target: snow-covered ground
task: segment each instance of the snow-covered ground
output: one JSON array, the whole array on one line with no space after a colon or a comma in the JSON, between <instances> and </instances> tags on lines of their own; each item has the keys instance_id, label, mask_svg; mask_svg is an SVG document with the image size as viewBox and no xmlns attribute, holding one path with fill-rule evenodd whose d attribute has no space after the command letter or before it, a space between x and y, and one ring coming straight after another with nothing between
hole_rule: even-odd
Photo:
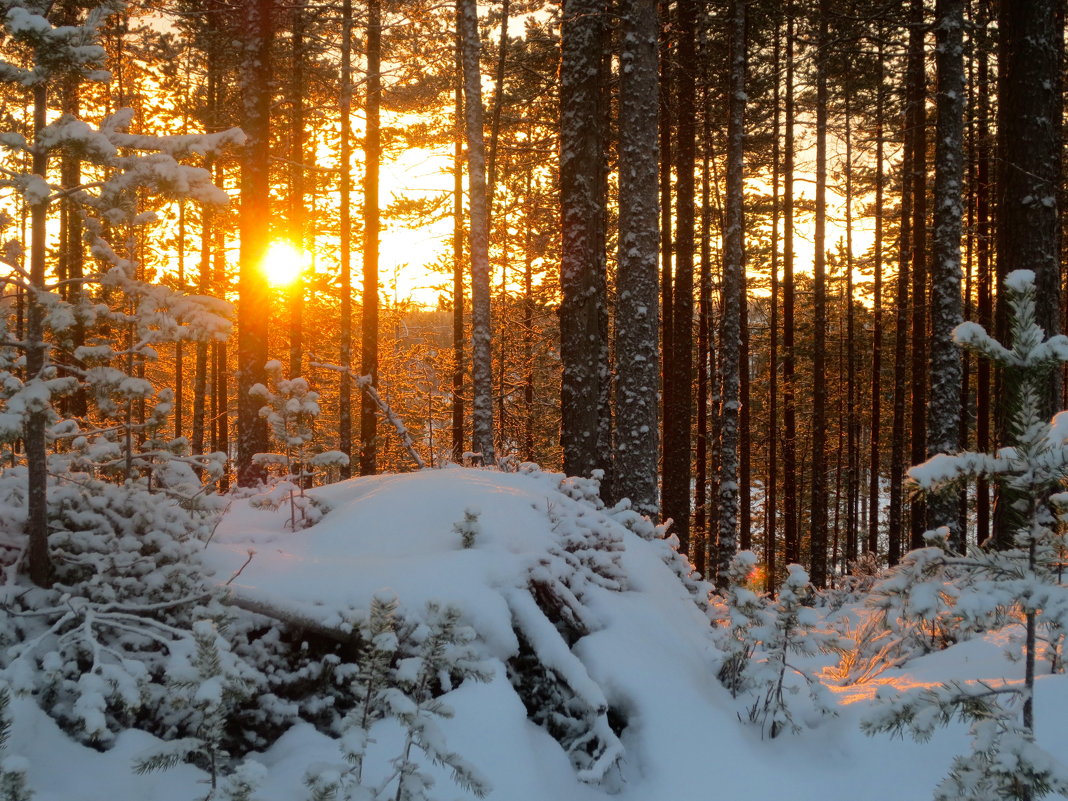
<instances>
[{"instance_id":1,"label":"snow-covered ground","mask_svg":"<svg viewBox=\"0 0 1068 801\"><path fill-rule=\"evenodd\" d=\"M672 568L666 541L645 538L582 500L582 485L560 485L559 475L503 473L458 468L347 481L314 491L332 509L319 524L299 532L286 529L287 512L262 511L236 501L207 550L207 561L244 601L292 611L327 628L343 626L347 609L366 609L373 595L392 597L415 614L430 600L460 607L493 674L489 682L468 681L443 697L456 716L439 722L449 747L477 767L493 788L488 798L509 801L616 799L623 801L687 801L795 798L799 801L912 801L929 797L955 755L969 747L964 725L937 731L929 744L861 734L858 721L871 706L877 685L905 687L954 679L1020 679L1023 668L1004 656L1004 634L997 632L909 662L863 685L832 689L839 715L820 718L796 695L802 731L767 740L744 717L747 698L732 699L714 675L718 657L707 617ZM13 703L14 728L6 753L27 759L36 801L185 801L206 796L203 773L189 766L143 776L134 775L130 763L154 741L141 732L124 732L110 751L101 754L70 741L28 698ZM561 745L531 720L507 676L506 663L518 651L517 629L590 708L607 705L623 755L600 783L583 782ZM255 759L268 768L268 778L253 797L262 801L299 801L308 795L302 778L310 766L343 765L336 742L301 723ZM1041 675L1038 682L1036 708L1038 742L1059 760L1068 764L1068 676ZM569 647L538 609L534 585L568 589L587 633ZM377 725L367 763L369 778L382 777L403 743L399 726L389 721ZM431 798L468 798L443 769L434 768L437 779ZM465 549L456 527L467 511L477 514L473 546Z\"/></svg>"}]
</instances>

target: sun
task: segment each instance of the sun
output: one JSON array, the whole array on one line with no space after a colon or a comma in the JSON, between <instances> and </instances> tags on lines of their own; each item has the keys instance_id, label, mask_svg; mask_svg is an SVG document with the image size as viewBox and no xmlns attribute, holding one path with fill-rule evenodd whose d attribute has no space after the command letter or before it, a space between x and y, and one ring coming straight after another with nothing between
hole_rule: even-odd
<instances>
[{"instance_id":1,"label":"sun","mask_svg":"<svg viewBox=\"0 0 1068 801\"><path fill-rule=\"evenodd\" d=\"M272 286L283 287L292 284L302 273L307 259L306 254L299 251L288 242L277 240L270 244L263 260L263 271L268 281Z\"/></svg>"}]
</instances>

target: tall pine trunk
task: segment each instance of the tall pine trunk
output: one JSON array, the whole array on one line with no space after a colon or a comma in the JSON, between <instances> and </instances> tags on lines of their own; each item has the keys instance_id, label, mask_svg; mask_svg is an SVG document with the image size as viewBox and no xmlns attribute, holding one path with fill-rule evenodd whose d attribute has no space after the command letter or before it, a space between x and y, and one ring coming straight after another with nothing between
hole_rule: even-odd
<instances>
[{"instance_id":1,"label":"tall pine trunk","mask_svg":"<svg viewBox=\"0 0 1068 801\"><path fill-rule=\"evenodd\" d=\"M382 17L381 0L368 0L368 13L366 47L366 90L364 152L365 159L363 224L363 282L361 340L361 375L370 378L372 388L378 386L379 280L380 213L379 196L381 149L380 115L381 99L381 45ZM372 475L377 472L377 407L370 393L362 392L361 396L360 415L360 476Z\"/></svg>"},{"instance_id":2,"label":"tall pine trunk","mask_svg":"<svg viewBox=\"0 0 1068 801\"><path fill-rule=\"evenodd\" d=\"M739 440L741 307L745 293L744 208L744 122L746 62L745 22L746 0L732 0L730 8L729 37L729 79L726 187L722 294L721 375L722 406L719 457L719 526L716 553L716 584L721 587L726 585L729 566L737 551L739 522L738 451Z\"/></svg>"},{"instance_id":3,"label":"tall pine trunk","mask_svg":"<svg viewBox=\"0 0 1068 801\"><path fill-rule=\"evenodd\" d=\"M962 322L961 289L962 181L963 177L965 88L963 50L964 0L938 0L936 7L936 68L937 74L935 158L934 225L931 271L930 404L928 410L927 455L958 452L960 445L960 401L962 370L960 350L952 338L954 328ZM964 532L959 523L959 493L954 489L930 495L927 500L927 527L950 526L951 544L957 552L963 552Z\"/></svg>"},{"instance_id":4,"label":"tall pine trunk","mask_svg":"<svg viewBox=\"0 0 1068 801\"><path fill-rule=\"evenodd\" d=\"M490 284L488 245L489 223L486 190L486 161L483 128L483 112L480 67L480 45L476 0L457 0L465 91L465 122L469 192L469 246L471 267L472 299L473 450L480 455L483 465L495 464L493 442L492 357L491 353Z\"/></svg>"},{"instance_id":5,"label":"tall pine trunk","mask_svg":"<svg viewBox=\"0 0 1068 801\"><path fill-rule=\"evenodd\" d=\"M562 374L561 399L561 443L564 453L564 472L584 476L604 467L606 454L598 452L602 429L603 394L608 375L604 324L607 316L605 240L606 204L604 173L606 137L603 101L605 75L603 55L607 36L607 6L605 0L566 0L563 7L560 82L560 188L562 228L560 325Z\"/></svg>"},{"instance_id":6,"label":"tall pine trunk","mask_svg":"<svg viewBox=\"0 0 1068 801\"><path fill-rule=\"evenodd\" d=\"M657 61L657 9L655 0L625 0L621 9L624 31L621 58L619 144L620 153L619 230L615 356L616 360L615 412L616 420L615 488L617 496L630 498L637 512L653 515L658 511L657 486L658 415L657 388L659 379L658 318L658 189L657 104L658 88Z\"/></svg>"},{"instance_id":7,"label":"tall pine trunk","mask_svg":"<svg viewBox=\"0 0 1068 801\"><path fill-rule=\"evenodd\" d=\"M343 370L339 390L339 450L351 460L341 467L341 478L349 478L352 474L351 458L352 454L352 285L351 262L351 105L353 88L351 59L352 53L352 13L351 0L342 0L340 116L339 210L340 324L339 362Z\"/></svg>"},{"instance_id":8,"label":"tall pine trunk","mask_svg":"<svg viewBox=\"0 0 1068 801\"><path fill-rule=\"evenodd\" d=\"M812 453L812 469L810 519L811 579L816 588L827 586L827 532L826 415L826 383L824 379L826 368L826 214L828 92L827 88L828 28L829 0L821 0L819 9L816 74L816 166L814 252L814 307Z\"/></svg>"},{"instance_id":9,"label":"tall pine trunk","mask_svg":"<svg viewBox=\"0 0 1068 801\"><path fill-rule=\"evenodd\" d=\"M681 553L688 554L691 507L691 430L692 420L694 272L695 237L696 95L696 38L697 0L680 0L677 7L678 23L677 63L676 70L677 145L674 152L676 180L675 217L675 261L671 308L671 354L665 374L663 493L663 515L674 520L674 531L679 539Z\"/></svg>"},{"instance_id":10,"label":"tall pine trunk","mask_svg":"<svg viewBox=\"0 0 1068 801\"><path fill-rule=\"evenodd\" d=\"M801 557L798 511L798 480L795 369L796 365L795 332L794 233L794 162L795 158L794 137L795 112L794 97L794 29L793 6L791 1L785 12L787 21L784 102L785 122L783 160L783 409L784 430L782 446L783 456L784 554L786 564L800 563Z\"/></svg>"},{"instance_id":11,"label":"tall pine trunk","mask_svg":"<svg viewBox=\"0 0 1068 801\"><path fill-rule=\"evenodd\" d=\"M240 486L253 486L264 478L263 467L253 461L254 454L268 451L267 421L259 415L260 402L248 393L253 385L266 383L267 337L270 314L270 296L263 267L270 234L270 173L269 166L271 79L271 45L274 34L273 20L274 0L247 0L247 59L243 74L244 120L242 127L247 137L241 169L240 254L238 321L238 433L237 473Z\"/></svg>"}]
</instances>

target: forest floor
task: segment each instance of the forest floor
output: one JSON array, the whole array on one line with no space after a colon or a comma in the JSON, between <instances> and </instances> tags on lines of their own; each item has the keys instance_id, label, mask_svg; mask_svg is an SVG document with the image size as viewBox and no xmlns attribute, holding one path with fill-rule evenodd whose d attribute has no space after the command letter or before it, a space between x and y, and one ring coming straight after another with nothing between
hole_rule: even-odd
<instances>
[{"instance_id":1,"label":"forest floor","mask_svg":"<svg viewBox=\"0 0 1068 801\"><path fill-rule=\"evenodd\" d=\"M916 801L929 797L956 755L970 747L965 725L938 730L929 743L862 734L859 725L881 686L911 687L953 680L1020 681L1023 665L1005 657L1010 632L999 630L885 670L861 685L834 686L834 656L807 657L804 665L829 686L836 716L817 715L802 691L788 697L801 730L766 740L745 714L753 698L732 698L715 677L719 651L709 633L708 617L672 569L665 541L643 538L596 511L577 495L559 491L559 476L456 469L346 481L314 491L332 509L317 525L294 533L287 528L288 510L262 511L236 501L208 547L207 561L238 596L337 626L348 608L366 608L373 594L394 596L405 610L422 608L428 600L459 607L492 674L488 682L467 681L442 697L456 714L438 722L449 747L475 766L493 787L488 797L502 801L704 801L771 801L785 797L800 801ZM603 698L612 710L622 756L599 783L583 782L560 743L532 721L509 679L506 665L517 649L516 622L526 608L519 596L533 575L569 586L579 597L588 632L567 650L551 628L529 619L523 632L536 652L590 705ZM206 797L205 773L187 765L160 773L135 776L130 764L157 741L143 732L128 730L103 754L73 742L26 697L12 703L14 726L7 753L26 758L35 801L189 801ZM267 768L267 779L252 798L262 801L300 801L308 796L302 777L311 765L344 765L337 742L302 723L254 758ZM1052 675L1042 662L1035 705L1038 743L1063 763L1068 763L1068 675ZM404 742L404 731L387 720L375 728L366 764L369 782L385 777ZM435 799L469 798L443 768L426 766L437 778L428 795ZM614 526L610 564L581 544L595 529ZM472 547L463 548L455 526L467 510L478 518ZM828 615L863 615L855 604ZM578 587L568 570L590 573Z\"/></svg>"}]
</instances>

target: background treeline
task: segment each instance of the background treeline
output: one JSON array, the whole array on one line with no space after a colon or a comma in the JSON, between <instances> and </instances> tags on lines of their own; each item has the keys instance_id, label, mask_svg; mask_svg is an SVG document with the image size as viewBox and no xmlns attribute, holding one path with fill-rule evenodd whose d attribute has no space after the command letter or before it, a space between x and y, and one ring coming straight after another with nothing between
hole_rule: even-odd
<instances>
[{"instance_id":1,"label":"background treeline","mask_svg":"<svg viewBox=\"0 0 1068 801\"><path fill-rule=\"evenodd\" d=\"M737 547L762 552L769 587L789 562L803 562L822 586L866 553L894 564L932 522L904 483L905 468L948 446L932 440L932 403L947 373L931 361L949 339L934 300L941 273L939 177L958 171L959 283L960 315L995 330L1003 323L997 278L1020 266L1037 273L1042 322L1050 333L1059 328L1063 4L1059 2L792 0L583 0L440 4L418 0L166 2L129 5L104 23L108 85L66 78L48 89L47 110L95 121L128 106L133 134L216 133L240 126L245 144L190 157L233 197L227 209L139 193L129 202L160 220L121 241L145 279L236 303L236 337L178 343L131 363L132 373L175 392L167 435L192 453L223 452L229 461L217 487L257 482L267 468L254 454L277 450L249 387L268 382L267 361L279 360L286 376L304 376L320 396L312 451L339 450L352 458L323 479L407 468L412 460L356 377L367 376L409 431L428 465L494 458L605 473L604 493L673 518L680 541L700 570L720 574ZM416 226L451 220L454 238L433 266L441 276L437 309L395 299L379 273L381 228L395 222ZM998 443L996 403L1012 386L984 365L952 353L962 369L954 381L956 448L990 449ZM72 201L49 206L47 271L60 282L90 273L93 259ZM451 163L452 190L391 198L380 167L412 147L442 153ZM490 365L472 351L471 272L481 214L487 223ZM0 186L0 221L13 265L30 249L33 208L13 183ZM271 238L310 254L300 278L282 290L268 285L260 265ZM26 85L3 83L4 128L33 140L33 97ZM94 178L72 147L48 163L47 180L62 193ZM984 542L993 531L992 489L982 481L967 488L977 499L966 542ZM950 69L935 57L950 50L959 33L961 92L939 91ZM619 335L647 311L654 326L641 355ZM486 210L471 214L468 172L477 149ZM13 331L23 324L27 296L11 284L3 301ZM953 112L939 102L960 100L959 148L938 148ZM480 48L481 100L463 75L463 54ZM31 155L11 148L2 155L5 176L30 169ZM460 8L479 11L477 41L459 35ZM640 397L654 425L634 427L624 400ZM651 159L658 182L651 206L637 171ZM48 13L78 22L87 5L58 1ZM661 378L619 388L643 364ZM635 313L633 285L660 295ZM490 380L474 398L472 369L482 364ZM62 411L75 419L99 413L73 400ZM479 137L465 113L476 103L483 112ZM653 283L625 284L651 265ZM472 428L489 419L491 447ZM657 97L653 128L642 108ZM143 421L151 412L143 403L128 410ZM8 461L20 463L23 445L16 440Z\"/></svg>"}]
</instances>

